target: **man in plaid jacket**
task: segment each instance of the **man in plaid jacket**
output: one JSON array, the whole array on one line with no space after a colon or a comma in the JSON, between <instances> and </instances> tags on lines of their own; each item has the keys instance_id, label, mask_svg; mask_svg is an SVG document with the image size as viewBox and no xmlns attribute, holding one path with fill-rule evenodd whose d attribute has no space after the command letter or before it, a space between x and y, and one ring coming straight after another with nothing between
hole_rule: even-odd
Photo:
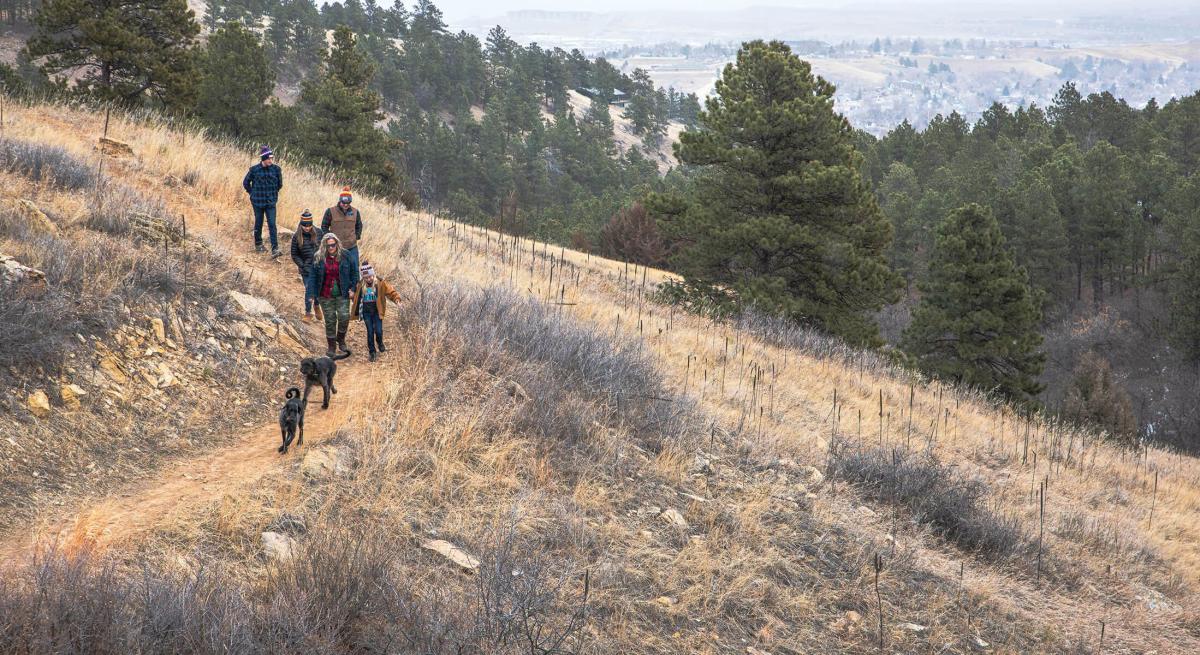
<instances>
[{"instance_id":1,"label":"man in plaid jacket","mask_svg":"<svg viewBox=\"0 0 1200 655\"><path fill-rule=\"evenodd\" d=\"M262 233L264 217L268 226L272 258L282 255L278 247L276 217L276 207L279 192L283 185L282 169L274 163L273 153L269 147L264 145L260 152L260 163L252 166L244 177L243 186L249 195L254 214L254 239L257 252L264 252Z\"/></svg>"}]
</instances>

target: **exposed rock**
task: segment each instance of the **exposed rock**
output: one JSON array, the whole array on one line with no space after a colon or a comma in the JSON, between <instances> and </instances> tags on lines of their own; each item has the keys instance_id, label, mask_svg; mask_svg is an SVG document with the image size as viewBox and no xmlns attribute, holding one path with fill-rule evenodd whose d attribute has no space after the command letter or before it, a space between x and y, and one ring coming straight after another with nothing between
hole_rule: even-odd
<instances>
[{"instance_id":1,"label":"exposed rock","mask_svg":"<svg viewBox=\"0 0 1200 655\"><path fill-rule=\"evenodd\" d=\"M857 513L864 517L872 517L876 515L874 511L864 505L862 505L856 508Z\"/></svg>"},{"instance_id":2,"label":"exposed rock","mask_svg":"<svg viewBox=\"0 0 1200 655\"><path fill-rule=\"evenodd\" d=\"M674 605L677 601L673 598L666 596L660 596L654 601L659 605L666 607L670 607Z\"/></svg>"},{"instance_id":3,"label":"exposed rock","mask_svg":"<svg viewBox=\"0 0 1200 655\"><path fill-rule=\"evenodd\" d=\"M268 559L279 561L288 561L294 554L296 545L296 541L290 536L276 532L272 532L268 531L261 534L261 541L264 553Z\"/></svg>"},{"instance_id":4,"label":"exposed rock","mask_svg":"<svg viewBox=\"0 0 1200 655\"><path fill-rule=\"evenodd\" d=\"M332 448L315 448L306 452L301 463L301 471L303 475L312 478L320 478L344 473L347 469L341 462L340 452Z\"/></svg>"},{"instance_id":5,"label":"exposed rock","mask_svg":"<svg viewBox=\"0 0 1200 655\"><path fill-rule=\"evenodd\" d=\"M276 313L275 309L271 303L267 300L239 292L235 290L230 290L228 294L231 300L245 313L252 316L270 316Z\"/></svg>"},{"instance_id":6,"label":"exposed rock","mask_svg":"<svg viewBox=\"0 0 1200 655\"><path fill-rule=\"evenodd\" d=\"M16 199L9 201L10 207L17 213L28 228L40 234L57 235L59 231L57 227L41 209L32 201L25 199Z\"/></svg>"},{"instance_id":7,"label":"exposed rock","mask_svg":"<svg viewBox=\"0 0 1200 655\"><path fill-rule=\"evenodd\" d=\"M1160 592L1149 588L1143 588L1143 591L1137 595L1137 599L1149 610L1154 612L1165 611L1179 611L1180 605L1176 603Z\"/></svg>"},{"instance_id":8,"label":"exposed rock","mask_svg":"<svg viewBox=\"0 0 1200 655\"><path fill-rule=\"evenodd\" d=\"M711 459L702 453L697 453L694 458L692 469L693 472L707 474L712 472Z\"/></svg>"},{"instance_id":9,"label":"exposed rock","mask_svg":"<svg viewBox=\"0 0 1200 655\"><path fill-rule=\"evenodd\" d=\"M86 395L86 391L77 385L73 384L65 384L60 387L60 395L65 406L69 409L75 410L80 408L81 403L80 398Z\"/></svg>"},{"instance_id":10,"label":"exposed rock","mask_svg":"<svg viewBox=\"0 0 1200 655\"><path fill-rule=\"evenodd\" d=\"M801 471L805 478L805 484L807 488L814 489L818 487L823 483L825 476L815 466L806 466L801 469Z\"/></svg>"},{"instance_id":11,"label":"exposed rock","mask_svg":"<svg viewBox=\"0 0 1200 655\"><path fill-rule=\"evenodd\" d=\"M442 556L468 572L473 572L477 570L479 566L479 560L461 549L457 546L445 540L427 540L421 544L422 548L432 551Z\"/></svg>"},{"instance_id":12,"label":"exposed rock","mask_svg":"<svg viewBox=\"0 0 1200 655\"><path fill-rule=\"evenodd\" d=\"M232 335L242 340L248 340L253 338L253 332L248 324L241 322L232 322L229 327Z\"/></svg>"},{"instance_id":13,"label":"exposed rock","mask_svg":"<svg viewBox=\"0 0 1200 655\"><path fill-rule=\"evenodd\" d=\"M971 641L972 645L976 648L980 650L985 650L989 648L990 644L977 635L973 635Z\"/></svg>"},{"instance_id":14,"label":"exposed rock","mask_svg":"<svg viewBox=\"0 0 1200 655\"><path fill-rule=\"evenodd\" d=\"M115 382L119 384L126 384L129 380L128 376L122 365L114 357L106 357L101 359L98 365L101 370L106 374Z\"/></svg>"},{"instance_id":15,"label":"exposed rock","mask_svg":"<svg viewBox=\"0 0 1200 655\"><path fill-rule=\"evenodd\" d=\"M96 148L104 154L113 157L131 157L135 154L132 149L128 144L112 139L105 137L99 137Z\"/></svg>"},{"instance_id":16,"label":"exposed rock","mask_svg":"<svg viewBox=\"0 0 1200 655\"><path fill-rule=\"evenodd\" d=\"M165 343L167 339L165 322L161 318L155 317L151 317L149 321L151 329L156 339L161 343Z\"/></svg>"},{"instance_id":17,"label":"exposed rock","mask_svg":"<svg viewBox=\"0 0 1200 655\"><path fill-rule=\"evenodd\" d=\"M41 271L24 265L11 257L0 254L0 283L7 284L30 284L43 289L45 285L45 274Z\"/></svg>"},{"instance_id":18,"label":"exposed rock","mask_svg":"<svg viewBox=\"0 0 1200 655\"><path fill-rule=\"evenodd\" d=\"M660 516L665 522L674 527L685 529L688 527L688 523L682 514L677 510L673 508L669 508L662 512Z\"/></svg>"},{"instance_id":19,"label":"exposed rock","mask_svg":"<svg viewBox=\"0 0 1200 655\"><path fill-rule=\"evenodd\" d=\"M909 622L904 623L900 623L897 627L917 634L921 634L927 631L929 627Z\"/></svg>"},{"instance_id":20,"label":"exposed rock","mask_svg":"<svg viewBox=\"0 0 1200 655\"><path fill-rule=\"evenodd\" d=\"M39 389L29 395L27 401L27 405L31 413L40 418L44 418L50 415L51 408L47 394L43 391Z\"/></svg>"},{"instance_id":21,"label":"exposed rock","mask_svg":"<svg viewBox=\"0 0 1200 655\"><path fill-rule=\"evenodd\" d=\"M652 517L659 516L662 512L662 508L655 506L643 506L635 510L634 514L639 517Z\"/></svg>"},{"instance_id":22,"label":"exposed rock","mask_svg":"<svg viewBox=\"0 0 1200 655\"><path fill-rule=\"evenodd\" d=\"M184 335L183 324L178 314L172 306L168 311L168 323L170 327L173 339L178 343L184 343Z\"/></svg>"}]
</instances>

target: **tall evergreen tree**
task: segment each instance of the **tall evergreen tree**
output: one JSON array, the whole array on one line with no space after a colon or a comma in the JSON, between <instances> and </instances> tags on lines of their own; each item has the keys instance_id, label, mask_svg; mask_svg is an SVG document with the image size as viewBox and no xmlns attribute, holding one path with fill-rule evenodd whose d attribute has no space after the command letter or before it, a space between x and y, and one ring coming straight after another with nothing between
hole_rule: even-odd
<instances>
[{"instance_id":1,"label":"tall evergreen tree","mask_svg":"<svg viewBox=\"0 0 1200 655\"><path fill-rule=\"evenodd\" d=\"M274 87L275 75L258 36L238 23L227 23L210 36L200 59L200 79L196 112L203 121L226 134L237 136L261 136L264 102L270 97Z\"/></svg>"},{"instance_id":2,"label":"tall evergreen tree","mask_svg":"<svg viewBox=\"0 0 1200 655\"><path fill-rule=\"evenodd\" d=\"M698 182L685 211L665 219L667 235L684 246L672 260L693 289L711 297L728 300L786 316L843 337L855 344L878 343L878 329L868 313L898 298L901 279L887 267L885 254L892 237L890 225L858 172L861 158L854 148L853 133L847 121L833 110L833 86L819 77L783 43L755 41L744 45L716 83L717 97L709 99L699 117L699 129L683 133L675 151L681 162L698 168Z\"/></svg>"},{"instance_id":3,"label":"tall evergreen tree","mask_svg":"<svg viewBox=\"0 0 1200 655\"><path fill-rule=\"evenodd\" d=\"M47 74L77 74L76 88L102 99L133 105L149 100L163 107L181 110L191 108L195 97L195 65L192 48L200 28L185 0L46 0L35 17L36 30L25 47L29 57L40 62Z\"/></svg>"},{"instance_id":4,"label":"tall evergreen tree","mask_svg":"<svg viewBox=\"0 0 1200 655\"><path fill-rule=\"evenodd\" d=\"M392 159L397 143L375 126L384 117L380 110L380 96L369 88L375 68L356 47L355 38L349 28L343 26L334 31L332 45L318 77L305 81L298 106L300 114L299 143L306 154L321 163L352 176L356 182L390 191L397 180L397 169Z\"/></svg>"},{"instance_id":5,"label":"tall evergreen tree","mask_svg":"<svg viewBox=\"0 0 1200 655\"><path fill-rule=\"evenodd\" d=\"M1014 401L1029 401L1042 390L1037 380L1044 365L1044 355L1037 351L1042 339L1036 330L1041 317L1038 300L1028 285L1027 274L1014 263L998 224L991 211L974 203L954 210L938 228L927 281L920 286L923 296L902 339L902 348L913 357L919 368L939 378L995 391Z\"/></svg>"}]
</instances>

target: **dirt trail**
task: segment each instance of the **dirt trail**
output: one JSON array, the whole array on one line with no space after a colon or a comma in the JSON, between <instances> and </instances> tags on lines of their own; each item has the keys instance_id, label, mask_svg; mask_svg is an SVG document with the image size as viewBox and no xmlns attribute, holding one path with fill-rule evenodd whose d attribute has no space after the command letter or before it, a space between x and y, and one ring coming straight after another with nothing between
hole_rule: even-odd
<instances>
[{"instance_id":1,"label":"dirt trail","mask_svg":"<svg viewBox=\"0 0 1200 655\"><path fill-rule=\"evenodd\" d=\"M363 353L339 362L336 382L338 390L327 411L320 408L321 389L315 388L307 411L304 447L293 446L287 456L275 452L281 439L275 412L262 417L262 422L252 427L230 426L229 431L238 435L208 456L169 463L156 473L118 489L98 501L88 498L24 525L10 526L0 533L0 568L18 562L52 543L68 551L86 547L96 551L131 542L158 525L202 511L210 503L247 487L267 474L302 458L309 449L335 436L340 428L360 417L374 403L385 380L396 372L386 358L368 366ZM253 274L252 278L260 283L262 294L273 301L281 313L296 313L303 293L287 255L275 261L264 255L250 252L249 228L244 217L250 212L245 207L225 207L217 211L204 199L164 189L160 180L142 171L118 165L113 167L123 183L164 198L173 213L186 215L189 234L206 241L213 250L227 254L231 266ZM314 341L323 343L323 327L316 323L308 327ZM348 340L352 350L361 338L361 329L353 325ZM294 383L300 383L297 357ZM74 131L74 126L64 122L61 129ZM220 390L208 390L214 398ZM283 388L277 395L282 403ZM223 213L225 221L215 218Z\"/></svg>"}]
</instances>

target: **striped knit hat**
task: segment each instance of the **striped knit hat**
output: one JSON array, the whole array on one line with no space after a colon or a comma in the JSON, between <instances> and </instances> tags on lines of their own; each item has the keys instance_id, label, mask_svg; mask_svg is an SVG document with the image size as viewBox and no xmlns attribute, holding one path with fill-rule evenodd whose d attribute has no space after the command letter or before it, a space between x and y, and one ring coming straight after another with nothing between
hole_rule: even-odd
<instances>
[{"instance_id":1,"label":"striped knit hat","mask_svg":"<svg viewBox=\"0 0 1200 655\"><path fill-rule=\"evenodd\" d=\"M342 188L339 198L339 202L351 203L353 198L351 192L350 186L348 185Z\"/></svg>"},{"instance_id":2,"label":"striped knit hat","mask_svg":"<svg viewBox=\"0 0 1200 655\"><path fill-rule=\"evenodd\" d=\"M309 209L305 209L302 213L300 219L300 223L303 225L311 225L313 222L313 216Z\"/></svg>"},{"instance_id":3,"label":"striped knit hat","mask_svg":"<svg viewBox=\"0 0 1200 655\"><path fill-rule=\"evenodd\" d=\"M364 277L374 276L375 272L372 265L369 262L365 262L361 265L360 270L361 276Z\"/></svg>"},{"instance_id":4,"label":"striped knit hat","mask_svg":"<svg viewBox=\"0 0 1200 655\"><path fill-rule=\"evenodd\" d=\"M265 160L273 157L273 153L270 147L266 145L262 145L260 152L260 160Z\"/></svg>"}]
</instances>

